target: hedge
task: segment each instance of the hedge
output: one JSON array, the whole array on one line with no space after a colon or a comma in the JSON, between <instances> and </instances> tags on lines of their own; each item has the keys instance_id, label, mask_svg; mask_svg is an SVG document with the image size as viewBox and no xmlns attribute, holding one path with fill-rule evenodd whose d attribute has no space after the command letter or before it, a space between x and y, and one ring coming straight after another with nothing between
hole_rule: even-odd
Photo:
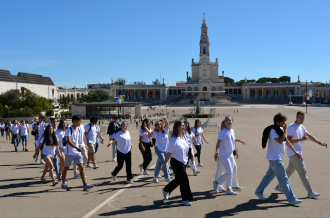
<instances>
[{"instance_id":1,"label":"hedge","mask_svg":"<svg viewBox=\"0 0 330 218\"><path fill-rule=\"evenodd\" d=\"M195 118L208 118L210 115L210 117L214 117L214 114L183 114L183 116L187 118L191 118L195 116L197 117Z\"/></svg>"}]
</instances>

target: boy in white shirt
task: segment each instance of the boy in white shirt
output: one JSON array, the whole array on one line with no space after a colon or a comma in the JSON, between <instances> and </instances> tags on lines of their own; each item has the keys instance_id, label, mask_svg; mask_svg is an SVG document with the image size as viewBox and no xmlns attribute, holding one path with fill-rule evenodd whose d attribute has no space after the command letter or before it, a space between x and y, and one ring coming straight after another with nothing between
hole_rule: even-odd
<instances>
[{"instance_id":1,"label":"boy in white shirt","mask_svg":"<svg viewBox=\"0 0 330 218\"><path fill-rule=\"evenodd\" d=\"M298 110L295 122L291 124L288 128L288 132L287 136L288 140L301 156L302 155L303 143L306 140L310 140L318 144L327 148L327 144L320 141L308 132L302 124L303 124L305 117L305 113ZM307 198L314 198L320 196L320 194L313 191L310 185L305 165L302 157L298 158L291 150L287 149L287 154L289 158L289 164L286 170L286 173L289 178L296 169L304 186L308 193ZM274 189L282 193L283 193L283 189L281 187L279 183Z\"/></svg>"},{"instance_id":2,"label":"boy in white shirt","mask_svg":"<svg viewBox=\"0 0 330 218\"><path fill-rule=\"evenodd\" d=\"M14 125L10 127L12 128L10 130L12 133L12 141L14 145L16 153L17 151L17 150L19 142L19 130L20 128L17 122L17 120L14 120Z\"/></svg>"},{"instance_id":3,"label":"boy in white shirt","mask_svg":"<svg viewBox=\"0 0 330 218\"><path fill-rule=\"evenodd\" d=\"M19 134L22 142L23 150L24 151L28 151L27 146L28 139L30 136L29 125L25 123L25 120L23 120L22 119L21 124L19 131Z\"/></svg>"}]
</instances>

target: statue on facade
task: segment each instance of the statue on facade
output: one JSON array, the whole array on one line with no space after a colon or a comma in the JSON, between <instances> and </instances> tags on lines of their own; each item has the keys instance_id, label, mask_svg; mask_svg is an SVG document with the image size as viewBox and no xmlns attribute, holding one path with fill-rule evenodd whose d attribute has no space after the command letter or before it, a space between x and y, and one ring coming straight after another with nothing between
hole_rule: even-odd
<instances>
[{"instance_id":1,"label":"statue on facade","mask_svg":"<svg viewBox=\"0 0 330 218\"><path fill-rule=\"evenodd\" d=\"M245 83L247 83L247 78L245 76Z\"/></svg>"},{"instance_id":2,"label":"statue on facade","mask_svg":"<svg viewBox=\"0 0 330 218\"><path fill-rule=\"evenodd\" d=\"M113 78L111 78L111 84L113 84Z\"/></svg>"}]
</instances>

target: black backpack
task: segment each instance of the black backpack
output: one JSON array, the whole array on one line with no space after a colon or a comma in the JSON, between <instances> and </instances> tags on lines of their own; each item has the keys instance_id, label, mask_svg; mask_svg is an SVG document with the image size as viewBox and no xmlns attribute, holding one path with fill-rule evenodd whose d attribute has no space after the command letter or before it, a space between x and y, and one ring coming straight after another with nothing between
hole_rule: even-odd
<instances>
[{"instance_id":1,"label":"black backpack","mask_svg":"<svg viewBox=\"0 0 330 218\"><path fill-rule=\"evenodd\" d=\"M267 127L266 127L263 132L262 141L262 148L266 148L267 143L271 129L274 129L275 131L279 136L280 138L283 135L284 131L277 125L271 125ZM283 140L286 141L286 138Z\"/></svg>"}]
</instances>

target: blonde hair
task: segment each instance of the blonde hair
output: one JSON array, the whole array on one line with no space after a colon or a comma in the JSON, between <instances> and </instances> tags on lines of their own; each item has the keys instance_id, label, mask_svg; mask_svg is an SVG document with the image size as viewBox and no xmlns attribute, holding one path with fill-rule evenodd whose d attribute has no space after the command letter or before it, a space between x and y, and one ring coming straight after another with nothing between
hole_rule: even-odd
<instances>
[{"instance_id":1,"label":"blonde hair","mask_svg":"<svg viewBox=\"0 0 330 218\"><path fill-rule=\"evenodd\" d=\"M227 127L225 125L226 119L227 119L231 118L232 122L234 120L233 117L229 116L226 116L222 122L221 125L221 130Z\"/></svg>"},{"instance_id":2,"label":"blonde hair","mask_svg":"<svg viewBox=\"0 0 330 218\"><path fill-rule=\"evenodd\" d=\"M159 131L155 130L158 132L160 132L165 133L162 120L160 120L156 122L155 125L155 127L157 123L158 123L160 127L159 126Z\"/></svg>"}]
</instances>

